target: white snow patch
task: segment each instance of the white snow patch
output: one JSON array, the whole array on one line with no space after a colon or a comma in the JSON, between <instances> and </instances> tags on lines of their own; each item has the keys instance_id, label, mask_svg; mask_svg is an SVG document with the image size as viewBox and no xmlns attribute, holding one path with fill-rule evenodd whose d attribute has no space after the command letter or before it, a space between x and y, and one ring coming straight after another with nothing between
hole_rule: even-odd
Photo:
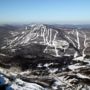
<instances>
[{"instance_id":1,"label":"white snow patch","mask_svg":"<svg viewBox=\"0 0 90 90\"><path fill-rule=\"evenodd\" d=\"M90 79L90 77L83 75L79 73L78 72L77 76L83 79Z\"/></svg>"},{"instance_id":2,"label":"white snow patch","mask_svg":"<svg viewBox=\"0 0 90 90\"><path fill-rule=\"evenodd\" d=\"M73 71L77 69L87 67L85 66L79 66L75 65L71 65L67 67L69 68L69 69Z\"/></svg>"},{"instance_id":3,"label":"white snow patch","mask_svg":"<svg viewBox=\"0 0 90 90\"><path fill-rule=\"evenodd\" d=\"M2 53L0 53L1 56L8 56Z\"/></svg>"},{"instance_id":4,"label":"white snow patch","mask_svg":"<svg viewBox=\"0 0 90 90\"><path fill-rule=\"evenodd\" d=\"M40 64L39 63L37 67L41 68L43 66Z\"/></svg>"},{"instance_id":5,"label":"white snow patch","mask_svg":"<svg viewBox=\"0 0 90 90\"><path fill-rule=\"evenodd\" d=\"M1 49L5 49L6 47L7 46L3 46L2 48L1 46Z\"/></svg>"},{"instance_id":6,"label":"white snow patch","mask_svg":"<svg viewBox=\"0 0 90 90\"><path fill-rule=\"evenodd\" d=\"M78 57L77 57L72 60L79 61L83 61L84 59L84 57L82 56Z\"/></svg>"},{"instance_id":7,"label":"white snow patch","mask_svg":"<svg viewBox=\"0 0 90 90\"><path fill-rule=\"evenodd\" d=\"M11 89L12 88L15 90L46 90L44 88L39 85L38 85L34 83L28 83L23 81L19 79L15 79L17 80L11 85Z\"/></svg>"},{"instance_id":8,"label":"white snow patch","mask_svg":"<svg viewBox=\"0 0 90 90\"><path fill-rule=\"evenodd\" d=\"M24 72L19 73L21 74L20 75L30 74L29 73L31 72L28 70Z\"/></svg>"},{"instance_id":9,"label":"white snow patch","mask_svg":"<svg viewBox=\"0 0 90 90\"><path fill-rule=\"evenodd\" d=\"M54 69L49 69L50 74L51 73L56 73L54 72L58 71L58 68Z\"/></svg>"},{"instance_id":10,"label":"white snow patch","mask_svg":"<svg viewBox=\"0 0 90 90\"><path fill-rule=\"evenodd\" d=\"M43 65L45 66L43 67L48 67L49 66L54 64L52 63L47 64L49 63L47 63Z\"/></svg>"}]
</instances>

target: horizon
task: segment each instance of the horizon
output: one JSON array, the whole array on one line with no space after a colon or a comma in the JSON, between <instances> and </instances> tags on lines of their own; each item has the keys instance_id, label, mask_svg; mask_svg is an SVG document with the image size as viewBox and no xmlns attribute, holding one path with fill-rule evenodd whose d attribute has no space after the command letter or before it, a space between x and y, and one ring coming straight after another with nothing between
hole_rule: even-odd
<instances>
[{"instance_id":1,"label":"horizon","mask_svg":"<svg viewBox=\"0 0 90 90\"><path fill-rule=\"evenodd\" d=\"M5 24L21 24L38 23L55 24L90 24L90 9L89 11L90 6L90 4L89 6L90 0L66 0L68 1L64 0L56 0L58 1L52 0L54 1L50 0L21 0L1 0L0 3L0 12L1 10L0 19L0 25Z\"/></svg>"}]
</instances>

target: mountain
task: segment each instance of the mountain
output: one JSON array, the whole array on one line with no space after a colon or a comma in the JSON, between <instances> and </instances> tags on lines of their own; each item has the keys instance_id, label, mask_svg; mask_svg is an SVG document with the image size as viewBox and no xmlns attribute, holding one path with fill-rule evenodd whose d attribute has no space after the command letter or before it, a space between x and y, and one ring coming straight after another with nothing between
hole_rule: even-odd
<instances>
[{"instance_id":1,"label":"mountain","mask_svg":"<svg viewBox=\"0 0 90 90\"><path fill-rule=\"evenodd\" d=\"M29 30L28 28L27 30L28 26L26 26L25 30L11 31L8 33L10 34L8 38L7 36L6 39L4 41L6 45L4 46L4 45L0 48L3 49L5 47L8 49L13 50L11 51L16 50L22 47L23 47L23 48L27 46L32 47L33 45L34 43L34 45L39 44L37 45L42 45L44 46L43 51L44 53L48 53L49 54L58 57L56 56L69 55L70 54L74 55L76 51L77 53L78 51L78 54L82 55L83 51L83 49L89 47L89 39L88 39L89 37L85 37L88 35L89 36L89 32L87 32L75 29L76 30L65 30L54 27L48 26L50 25L39 24L35 24L33 25L29 25ZM88 44L88 46L84 45L85 43L83 42L87 42ZM87 41L85 40L86 38L87 40Z\"/></svg>"},{"instance_id":2,"label":"mountain","mask_svg":"<svg viewBox=\"0 0 90 90\"><path fill-rule=\"evenodd\" d=\"M86 30L82 30L75 26L71 25L62 26L60 25L37 24L29 24L31 25L14 26L10 26L6 25L4 30L1 27L0 34L0 39L1 43L0 48L0 65L2 68L0 71L1 71L6 79L6 76L9 80L10 82L12 78L13 80L13 81L17 88L20 86L21 90L22 89L20 85L21 85L25 88L24 89L28 88L23 86L28 85L24 83L26 82L33 83L37 86L36 84L41 85L40 90L44 90L45 87L46 89L47 90L63 90L63 88L66 90L74 90L82 88L83 89L80 90L89 88L90 76L89 78L90 68L90 60L89 62L90 54L90 32L86 27ZM19 80L17 84L17 82L18 78ZM13 86L12 82L11 85L12 86ZM83 25L82 29L84 27ZM29 89L30 90L30 86Z\"/></svg>"}]
</instances>

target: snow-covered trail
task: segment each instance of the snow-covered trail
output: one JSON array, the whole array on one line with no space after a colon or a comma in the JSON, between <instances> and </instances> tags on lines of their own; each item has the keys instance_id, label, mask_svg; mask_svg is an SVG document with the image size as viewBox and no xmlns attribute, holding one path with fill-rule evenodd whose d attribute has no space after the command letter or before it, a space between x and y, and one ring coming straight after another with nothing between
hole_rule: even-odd
<instances>
[{"instance_id":1,"label":"snow-covered trail","mask_svg":"<svg viewBox=\"0 0 90 90\"><path fill-rule=\"evenodd\" d=\"M80 42L79 37L79 33L76 29L76 33L77 39L78 49L80 49Z\"/></svg>"},{"instance_id":2,"label":"snow-covered trail","mask_svg":"<svg viewBox=\"0 0 90 90\"><path fill-rule=\"evenodd\" d=\"M84 39L85 37L84 42L84 48L82 52L82 56L85 57L86 56L85 51L87 47L87 41L86 43L87 38L85 33L84 35Z\"/></svg>"}]
</instances>

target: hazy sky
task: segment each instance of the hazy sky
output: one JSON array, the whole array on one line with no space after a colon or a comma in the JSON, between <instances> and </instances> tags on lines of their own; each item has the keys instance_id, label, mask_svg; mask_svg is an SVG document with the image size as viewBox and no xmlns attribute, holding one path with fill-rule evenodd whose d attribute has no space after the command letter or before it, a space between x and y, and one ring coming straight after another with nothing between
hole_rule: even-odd
<instances>
[{"instance_id":1,"label":"hazy sky","mask_svg":"<svg viewBox=\"0 0 90 90\"><path fill-rule=\"evenodd\" d=\"M63 23L67 24L70 23L72 24L76 23L74 24L82 23L80 24L84 23L87 24L85 23L90 23L90 0L0 0L0 24L17 23L29 23L33 22L50 23Z\"/></svg>"}]
</instances>

